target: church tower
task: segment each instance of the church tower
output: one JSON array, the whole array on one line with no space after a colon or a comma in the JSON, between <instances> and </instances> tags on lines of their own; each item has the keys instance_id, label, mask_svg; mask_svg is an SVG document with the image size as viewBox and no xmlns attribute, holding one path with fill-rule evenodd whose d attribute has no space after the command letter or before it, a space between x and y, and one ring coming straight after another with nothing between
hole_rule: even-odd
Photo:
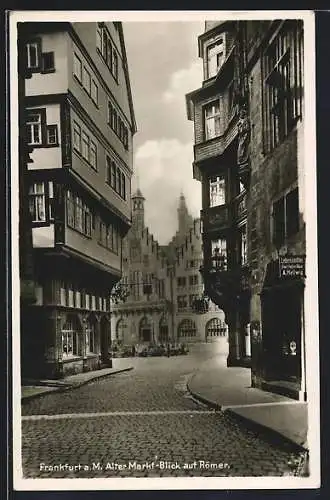
<instances>
[{"instance_id":1,"label":"church tower","mask_svg":"<svg viewBox=\"0 0 330 500\"><path fill-rule=\"evenodd\" d=\"M193 223L193 220L187 209L185 197L183 193L181 192L179 201L179 205L177 210L178 218L178 231L179 235L186 235Z\"/></svg>"},{"instance_id":2,"label":"church tower","mask_svg":"<svg viewBox=\"0 0 330 500\"><path fill-rule=\"evenodd\" d=\"M142 191L138 188L134 195L132 197L132 227L135 232L142 232L145 226L144 223L144 203L145 199L141 192Z\"/></svg>"}]
</instances>

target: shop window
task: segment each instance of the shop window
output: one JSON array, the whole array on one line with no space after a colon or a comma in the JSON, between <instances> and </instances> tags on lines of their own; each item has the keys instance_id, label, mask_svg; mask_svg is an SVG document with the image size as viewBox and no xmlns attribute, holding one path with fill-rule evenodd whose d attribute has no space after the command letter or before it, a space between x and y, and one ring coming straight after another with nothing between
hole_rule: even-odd
<instances>
[{"instance_id":1,"label":"shop window","mask_svg":"<svg viewBox=\"0 0 330 500\"><path fill-rule=\"evenodd\" d=\"M225 178L222 176L214 176L209 178L209 191L210 203L210 207L220 206L225 204L226 202L225 183Z\"/></svg>"},{"instance_id":2,"label":"shop window","mask_svg":"<svg viewBox=\"0 0 330 500\"><path fill-rule=\"evenodd\" d=\"M80 353L80 332L78 331L76 321L68 320L63 327L62 332L62 352L63 358L74 356L78 356Z\"/></svg>"}]
</instances>

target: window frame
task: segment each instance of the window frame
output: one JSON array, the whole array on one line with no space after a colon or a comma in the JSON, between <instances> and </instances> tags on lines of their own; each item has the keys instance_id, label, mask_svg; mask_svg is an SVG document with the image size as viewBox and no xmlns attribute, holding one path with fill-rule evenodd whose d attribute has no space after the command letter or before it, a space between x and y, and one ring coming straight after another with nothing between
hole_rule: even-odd
<instances>
[{"instance_id":1,"label":"window frame","mask_svg":"<svg viewBox=\"0 0 330 500\"><path fill-rule=\"evenodd\" d=\"M74 52L73 59L73 73L74 77L78 80L80 84L82 84L82 80L83 64L81 58L76 54L78 53ZM77 70L76 63L78 60L79 67L80 69L78 73L76 73L76 68Z\"/></svg>"},{"instance_id":2,"label":"window frame","mask_svg":"<svg viewBox=\"0 0 330 500\"><path fill-rule=\"evenodd\" d=\"M279 248L283 246L293 237L300 231L300 223L299 200L299 189L297 185L283 195L277 199L273 201L272 206L272 242L275 247ZM279 232L276 228L281 221L276 221L276 208L281 202L283 205L283 228L281 233L281 237L277 237L277 232ZM288 202L294 195L296 199L296 204L294 208L297 208L296 213L292 213L292 210L289 211L288 206Z\"/></svg>"},{"instance_id":3,"label":"window frame","mask_svg":"<svg viewBox=\"0 0 330 500\"><path fill-rule=\"evenodd\" d=\"M225 175L223 174L208 176L209 196L209 206L210 208L223 206L226 205L227 201L227 195L226 191L227 185L227 180ZM223 195L223 201L218 203L212 201L212 186L217 188L221 186L221 182L223 186L221 191L217 189L213 194L215 194L218 198L222 191ZM216 180L214 181L211 180L215 178Z\"/></svg>"},{"instance_id":4,"label":"window frame","mask_svg":"<svg viewBox=\"0 0 330 500\"><path fill-rule=\"evenodd\" d=\"M47 146L52 147L54 147L59 146L58 135L58 125L56 124L52 124L48 125L47 123L46 128L47 142ZM54 132L55 141L54 142L50 142L50 132L53 128Z\"/></svg>"},{"instance_id":5,"label":"window frame","mask_svg":"<svg viewBox=\"0 0 330 500\"><path fill-rule=\"evenodd\" d=\"M34 39L28 40L25 45L26 63L26 68L31 72L39 72L41 68L41 40L40 38L36 38ZM32 66L29 63L29 59L31 59L31 55L29 58L29 54L28 47L35 46L36 50L36 65Z\"/></svg>"},{"instance_id":6,"label":"window frame","mask_svg":"<svg viewBox=\"0 0 330 500\"><path fill-rule=\"evenodd\" d=\"M221 111L220 98L211 101L207 103L203 106L204 133L205 142L211 140L221 136L222 135L221 124ZM213 121L214 131L214 135L210 134L208 124ZM212 108L212 113L207 117L207 113L210 108ZM218 111L216 111L216 103L218 106ZM218 120L218 125L216 124ZM218 126L218 131L217 129Z\"/></svg>"},{"instance_id":7,"label":"window frame","mask_svg":"<svg viewBox=\"0 0 330 500\"><path fill-rule=\"evenodd\" d=\"M55 72L55 55L54 51L49 51L47 52L42 52L41 55L41 72L42 74L46 74ZM51 56L51 60L52 64L48 67L45 67L46 56L47 57Z\"/></svg>"},{"instance_id":8,"label":"window frame","mask_svg":"<svg viewBox=\"0 0 330 500\"><path fill-rule=\"evenodd\" d=\"M84 63L82 70L82 85L85 90L90 97L91 97L91 86L92 78L91 73Z\"/></svg>"},{"instance_id":9,"label":"window frame","mask_svg":"<svg viewBox=\"0 0 330 500\"><path fill-rule=\"evenodd\" d=\"M214 78L218 73L220 69L223 65L225 61L226 57L226 36L224 32L217 40L215 40L206 47L207 74L207 78ZM221 45L222 49L214 52L212 59L216 59L216 68L214 74L209 74L211 73L210 68L210 63L211 59L209 54L210 54L211 49ZM218 59L219 54L222 54L222 59L221 64L219 64L217 59Z\"/></svg>"},{"instance_id":10,"label":"window frame","mask_svg":"<svg viewBox=\"0 0 330 500\"><path fill-rule=\"evenodd\" d=\"M298 121L302 118L303 110L303 34L302 21L285 21L261 57L263 85L262 95L263 121L263 146L264 154L270 153L288 137Z\"/></svg>"}]
</instances>

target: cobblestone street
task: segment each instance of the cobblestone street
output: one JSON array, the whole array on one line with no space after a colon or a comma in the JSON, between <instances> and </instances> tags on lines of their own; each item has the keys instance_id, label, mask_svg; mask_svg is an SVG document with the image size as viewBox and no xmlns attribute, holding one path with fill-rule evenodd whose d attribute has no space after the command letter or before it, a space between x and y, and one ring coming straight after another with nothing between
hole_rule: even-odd
<instances>
[{"instance_id":1,"label":"cobblestone street","mask_svg":"<svg viewBox=\"0 0 330 500\"><path fill-rule=\"evenodd\" d=\"M295 474L290 464L299 454L285 441L271 442L266 435L258 434L246 428L225 412L214 411L192 399L185 388L187 379L213 352L195 348L189 355L166 358L132 358L133 369L64 393L52 393L22 404L22 449L24 478L73 478L191 476L281 476Z\"/></svg>"}]
</instances>

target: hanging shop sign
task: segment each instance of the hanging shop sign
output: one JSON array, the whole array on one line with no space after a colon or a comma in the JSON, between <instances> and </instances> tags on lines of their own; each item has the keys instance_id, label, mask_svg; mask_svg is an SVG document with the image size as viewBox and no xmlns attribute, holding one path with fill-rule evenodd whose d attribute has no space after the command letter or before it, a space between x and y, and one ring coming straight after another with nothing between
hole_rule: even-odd
<instances>
[{"instance_id":1,"label":"hanging shop sign","mask_svg":"<svg viewBox=\"0 0 330 500\"><path fill-rule=\"evenodd\" d=\"M279 278L305 278L305 255L286 255L279 257Z\"/></svg>"}]
</instances>

